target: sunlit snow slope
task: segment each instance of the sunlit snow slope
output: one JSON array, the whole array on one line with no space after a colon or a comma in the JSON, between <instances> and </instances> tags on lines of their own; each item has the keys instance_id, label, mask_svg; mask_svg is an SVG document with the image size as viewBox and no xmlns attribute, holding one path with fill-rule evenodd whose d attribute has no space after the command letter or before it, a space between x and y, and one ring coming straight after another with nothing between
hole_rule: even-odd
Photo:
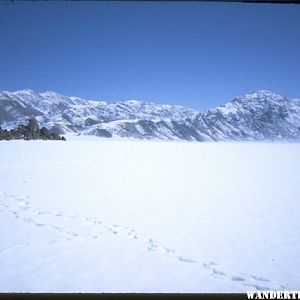
<instances>
[{"instance_id":1,"label":"sunlit snow slope","mask_svg":"<svg viewBox=\"0 0 300 300\"><path fill-rule=\"evenodd\" d=\"M0 292L240 292L248 290L299 289L300 278L299 267L300 240L299 196L300 144L151 142L139 141L75 140L66 142L46 141L4 141L0 143L0 219Z\"/></svg>"}]
</instances>

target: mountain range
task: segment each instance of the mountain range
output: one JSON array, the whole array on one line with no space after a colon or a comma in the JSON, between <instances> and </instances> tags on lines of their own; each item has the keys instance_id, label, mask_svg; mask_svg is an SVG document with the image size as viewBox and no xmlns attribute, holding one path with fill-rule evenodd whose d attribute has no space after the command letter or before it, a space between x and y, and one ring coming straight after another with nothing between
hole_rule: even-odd
<instances>
[{"instance_id":1,"label":"mountain range","mask_svg":"<svg viewBox=\"0 0 300 300\"><path fill-rule=\"evenodd\" d=\"M0 91L0 127L9 129L27 121L29 117L34 117L40 125L60 134L93 135L103 137L127 137L141 139L179 140L210 141L300 141L300 99L290 99L269 91L263 90L254 92L238 97L223 105L203 112L177 105L163 105L134 100L112 103L102 101L88 100L76 97L71 97L48 91L41 93L28 89L13 92L5 91Z\"/></svg>"}]
</instances>

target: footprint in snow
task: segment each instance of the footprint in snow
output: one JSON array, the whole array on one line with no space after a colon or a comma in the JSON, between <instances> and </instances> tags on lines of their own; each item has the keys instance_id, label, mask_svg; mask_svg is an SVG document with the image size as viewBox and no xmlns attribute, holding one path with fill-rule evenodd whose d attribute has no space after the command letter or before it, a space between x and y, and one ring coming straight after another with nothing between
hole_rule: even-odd
<instances>
[{"instance_id":1,"label":"footprint in snow","mask_svg":"<svg viewBox=\"0 0 300 300\"><path fill-rule=\"evenodd\" d=\"M64 230L62 228L55 225L50 225L50 227L60 232L64 232Z\"/></svg>"},{"instance_id":2,"label":"footprint in snow","mask_svg":"<svg viewBox=\"0 0 300 300\"><path fill-rule=\"evenodd\" d=\"M285 290L286 289L288 288L284 285L280 284L281 289Z\"/></svg>"},{"instance_id":3,"label":"footprint in snow","mask_svg":"<svg viewBox=\"0 0 300 300\"><path fill-rule=\"evenodd\" d=\"M170 254L170 253L174 253L176 252L172 249L170 249L166 247L162 244L157 242L152 239L149 239L147 242L149 246L148 245L148 250L153 251L158 251L158 252Z\"/></svg>"},{"instance_id":4,"label":"footprint in snow","mask_svg":"<svg viewBox=\"0 0 300 300\"><path fill-rule=\"evenodd\" d=\"M185 257L184 257L181 256L177 257L179 261L190 263L197 263L197 261L193 259Z\"/></svg>"},{"instance_id":5,"label":"footprint in snow","mask_svg":"<svg viewBox=\"0 0 300 300\"><path fill-rule=\"evenodd\" d=\"M262 277L252 275L251 278L252 278L257 281L270 282L270 280Z\"/></svg>"},{"instance_id":6,"label":"footprint in snow","mask_svg":"<svg viewBox=\"0 0 300 300\"><path fill-rule=\"evenodd\" d=\"M75 237L79 236L78 235L77 233L73 232L67 232L69 231L65 232Z\"/></svg>"},{"instance_id":7,"label":"footprint in snow","mask_svg":"<svg viewBox=\"0 0 300 300\"><path fill-rule=\"evenodd\" d=\"M204 263L201 265L207 269L212 269L212 267L217 265L217 263L212 261L213 262Z\"/></svg>"},{"instance_id":8,"label":"footprint in snow","mask_svg":"<svg viewBox=\"0 0 300 300\"><path fill-rule=\"evenodd\" d=\"M134 239L138 239L138 236L134 235L133 236L129 236Z\"/></svg>"},{"instance_id":9,"label":"footprint in snow","mask_svg":"<svg viewBox=\"0 0 300 300\"><path fill-rule=\"evenodd\" d=\"M138 239L138 235L137 237L136 232L134 229L131 229L128 233L128 235L129 237L134 239Z\"/></svg>"},{"instance_id":10,"label":"footprint in snow","mask_svg":"<svg viewBox=\"0 0 300 300\"><path fill-rule=\"evenodd\" d=\"M269 287L261 286L260 286L256 284L243 284L244 286L253 287L260 291L264 291L269 290L271 289Z\"/></svg>"},{"instance_id":11,"label":"footprint in snow","mask_svg":"<svg viewBox=\"0 0 300 300\"><path fill-rule=\"evenodd\" d=\"M215 269L216 268L213 268L212 273L212 275L222 276L226 276L226 273L223 272Z\"/></svg>"},{"instance_id":12,"label":"footprint in snow","mask_svg":"<svg viewBox=\"0 0 300 300\"><path fill-rule=\"evenodd\" d=\"M111 228L108 228L108 231L112 232L113 234L117 234L119 233Z\"/></svg>"},{"instance_id":13,"label":"footprint in snow","mask_svg":"<svg viewBox=\"0 0 300 300\"><path fill-rule=\"evenodd\" d=\"M76 218L74 219L78 218L78 216L72 215L65 215L66 217L71 218Z\"/></svg>"},{"instance_id":14,"label":"footprint in snow","mask_svg":"<svg viewBox=\"0 0 300 300\"><path fill-rule=\"evenodd\" d=\"M151 239L149 239L147 243L148 243L147 249L151 251L157 251L158 247L158 245Z\"/></svg>"},{"instance_id":15,"label":"footprint in snow","mask_svg":"<svg viewBox=\"0 0 300 300\"><path fill-rule=\"evenodd\" d=\"M245 281L245 278L244 278L240 276L232 276L231 279L233 281Z\"/></svg>"}]
</instances>

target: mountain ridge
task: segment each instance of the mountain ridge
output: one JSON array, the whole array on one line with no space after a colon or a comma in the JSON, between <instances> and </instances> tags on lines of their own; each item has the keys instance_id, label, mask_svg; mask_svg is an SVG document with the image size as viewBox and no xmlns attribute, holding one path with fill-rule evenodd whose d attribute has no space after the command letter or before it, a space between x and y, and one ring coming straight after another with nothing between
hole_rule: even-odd
<instances>
[{"instance_id":1,"label":"mountain ridge","mask_svg":"<svg viewBox=\"0 0 300 300\"><path fill-rule=\"evenodd\" d=\"M29 89L25 89L13 92L7 91L0 91L0 127L11 128L18 123L23 122L30 117L35 117L40 125L60 134L74 134L93 135L105 137L128 137L141 139L213 141L275 140L294 141L300 140L300 99L294 98L287 98L267 90L255 91L236 98L220 106L203 111L196 110L179 105L163 104L157 104L150 102L134 100L130 100L110 103L105 101L88 100L73 96L67 96L51 91L39 93Z\"/></svg>"}]
</instances>

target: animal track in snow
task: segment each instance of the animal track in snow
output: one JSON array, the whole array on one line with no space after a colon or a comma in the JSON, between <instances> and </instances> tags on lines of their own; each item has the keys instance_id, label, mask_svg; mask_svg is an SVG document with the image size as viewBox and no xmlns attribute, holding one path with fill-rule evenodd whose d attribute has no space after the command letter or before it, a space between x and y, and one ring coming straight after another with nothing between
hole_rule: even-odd
<instances>
[{"instance_id":1,"label":"animal track in snow","mask_svg":"<svg viewBox=\"0 0 300 300\"><path fill-rule=\"evenodd\" d=\"M233 276L232 275L231 280L236 281L245 281L245 278L244 278L240 276Z\"/></svg>"},{"instance_id":2,"label":"animal track in snow","mask_svg":"<svg viewBox=\"0 0 300 300\"><path fill-rule=\"evenodd\" d=\"M262 291L270 290L270 288L265 286L261 286L257 284L242 284L245 286L249 287L253 287L257 290Z\"/></svg>"},{"instance_id":3,"label":"animal track in snow","mask_svg":"<svg viewBox=\"0 0 300 300\"><path fill-rule=\"evenodd\" d=\"M257 276L252 275L251 277L255 280L258 281L271 282L269 281L271 280L267 279Z\"/></svg>"},{"instance_id":4,"label":"animal track in snow","mask_svg":"<svg viewBox=\"0 0 300 300\"><path fill-rule=\"evenodd\" d=\"M197 263L197 261L189 258L179 256L178 259L179 261L193 263Z\"/></svg>"},{"instance_id":5,"label":"animal track in snow","mask_svg":"<svg viewBox=\"0 0 300 300\"><path fill-rule=\"evenodd\" d=\"M160 254L170 258L175 259L180 262L195 265L200 265L199 270L206 270L210 276L214 277L221 280L227 280L241 284L246 287L252 287L258 290L266 290L275 289L278 285L282 289L283 285L275 284L269 279L254 275L247 276L233 275L228 274L221 269L216 262L212 261L201 263L199 260L179 254L176 250L168 248L163 244L151 238L149 239L141 238L135 229L126 225L114 224L108 224L99 219L86 217L75 214L66 213L59 211L44 211L33 208L30 204L30 196L21 197L5 193L0 191L0 206L2 206L1 213L8 211L17 219L41 229L46 228L54 230L63 235L62 238L52 239L46 243L50 246L62 242L70 241L77 239L83 242L88 239L97 240L103 233L109 233L115 236L121 235L129 238L147 251ZM8 251L13 247L17 247L28 246L34 242L23 244L19 244L2 249L0 249L0 253L3 251Z\"/></svg>"},{"instance_id":6,"label":"animal track in snow","mask_svg":"<svg viewBox=\"0 0 300 300\"><path fill-rule=\"evenodd\" d=\"M213 275L222 276L226 276L226 273L223 272L215 269L215 268L212 269L212 273Z\"/></svg>"}]
</instances>

